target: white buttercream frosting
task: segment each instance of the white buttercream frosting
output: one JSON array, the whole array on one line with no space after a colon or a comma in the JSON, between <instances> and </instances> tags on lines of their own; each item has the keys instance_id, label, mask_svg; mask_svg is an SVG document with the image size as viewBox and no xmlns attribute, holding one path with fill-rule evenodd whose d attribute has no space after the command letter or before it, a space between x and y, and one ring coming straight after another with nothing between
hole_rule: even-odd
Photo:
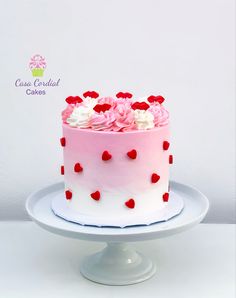
<instances>
[{"instance_id":1,"label":"white buttercream frosting","mask_svg":"<svg viewBox=\"0 0 236 298\"><path fill-rule=\"evenodd\" d=\"M67 123L71 126L73 127L88 128L90 127L90 120L93 113L94 115L94 109L88 106L84 106L80 105L82 106L75 107L72 113L68 119L67 117Z\"/></svg>"},{"instance_id":2,"label":"white buttercream frosting","mask_svg":"<svg viewBox=\"0 0 236 298\"><path fill-rule=\"evenodd\" d=\"M99 100L94 98L88 97L84 99L83 100L83 104L84 106L89 108L92 109L97 105L98 101Z\"/></svg>"},{"instance_id":3,"label":"white buttercream frosting","mask_svg":"<svg viewBox=\"0 0 236 298\"><path fill-rule=\"evenodd\" d=\"M137 109L134 111L134 115L135 123L137 127L137 129L150 129L154 127L154 117L152 113L146 110L141 110Z\"/></svg>"}]
</instances>

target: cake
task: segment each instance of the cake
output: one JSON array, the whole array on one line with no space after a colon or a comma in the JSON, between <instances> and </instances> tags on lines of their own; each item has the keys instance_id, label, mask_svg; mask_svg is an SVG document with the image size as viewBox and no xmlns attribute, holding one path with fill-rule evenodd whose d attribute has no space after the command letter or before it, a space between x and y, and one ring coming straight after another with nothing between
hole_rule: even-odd
<instances>
[{"instance_id":1,"label":"cake","mask_svg":"<svg viewBox=\"0 0 236 298\"><path fill-rule=\"evenodd\" d=\"M135 225L138 217L147 216L163 209L168 205L169 193L169 168L173 161L173 157L170 152L169 112L163 106L164 98L159 95L153 95L142 98L138 98L127 92L119 92L113 97L101 97L96 91L87 91L81 96L70 96L66 98L67 106L62 115L63 134L60 140L63 149L64 163L61 167L61 173L64 177L65 187L64 199L68 208L79 216L84 215L94 218L94 222L104 220L105 225L111 225L115 220L120 226L127 221Z\"/></svg>"}]
</instances>

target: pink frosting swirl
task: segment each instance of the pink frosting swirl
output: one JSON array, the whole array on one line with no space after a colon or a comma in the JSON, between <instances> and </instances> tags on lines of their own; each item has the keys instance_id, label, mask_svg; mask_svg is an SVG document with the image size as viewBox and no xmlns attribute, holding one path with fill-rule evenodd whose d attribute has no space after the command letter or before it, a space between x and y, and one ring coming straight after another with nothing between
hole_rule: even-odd
<instances>
[{"instance_id":1,"label":"pink frosting swirl","mask_svg":"<svg viewBox=\"0 0 236 298\"><path fill-rule=\"evenodd\" d=\"M132 99L126 98L118 98L120 99L116 99L116 103L119 104L127 104L125 105L129 104L129 106L131 106L133 102Z\"/></svg>"},{"instance_id":2,"label":"pink frosting swirl","mask_svg":"<svg viewBox=\"0 0 236 298\"><path fill-rule=\"evenodd\" d=\"M66 121L70 116L72 113L74 109L74 105L68 104L65 110L62 111L62 117L63 123L67 123L67 121Z\"/></svg>"},{"instance_id":3,"label":"pink frosting swirl","mask_svg":"<svg viewBox=\"0 0 236 298\"><path fill-rule=\"evenodd\" d=\"M115 122L114 122L112 130L117 131L128 131L134 129L135 125L134 119L134 115L133 111L130 106L130 104L129 102L119 101L119 102L113 111L115 118Z\"/></svg>"},{"instance_id":4,"label":"pink frosting swirl","mask_svg":"<svg viewBox=\"0 0 236 298\"><path fill-rule=\"evenodd\" d=\"M156 127L159 127L167 125L169 121L169 112L163 107L164 106L157 103L153 103L155 104L152 104L148 110L148 111L152 113L154 117L154 123Z\"/></svg>"},{"instance_id":5,"label":"pink frosting swirl","mask_svg":"<svg viewBox=\"0 0 236 298\"><path fill-rule=\"evenodd\" d=\"M110 97L105 97L98 99L98 104L110 104L111 106L115 106L116 102L116 100L114 98Z\"/></svg>"},{"instance_id":6,"label":"pink frosting swirl","mask_svg":"<svg viewBox=\"0 0 236 298\"><path fill-rule=\"evenodd\" d=\"M96 113L93 114L90 121L91 127L94 130L99 130L108 131L112 129L113 124L115 120L114 112L109 110L104 112Z\"/></svg>"}]
</instances>

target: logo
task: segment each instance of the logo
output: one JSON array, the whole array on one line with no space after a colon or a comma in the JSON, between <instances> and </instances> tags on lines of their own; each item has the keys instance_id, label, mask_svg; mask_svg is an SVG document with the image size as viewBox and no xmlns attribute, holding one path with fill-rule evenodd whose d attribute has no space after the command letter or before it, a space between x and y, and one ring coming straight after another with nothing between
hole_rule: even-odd
<instances>
[{"instance_id":1,"label":"logo","mask_svg":"<svg viewBox=\"0 0 236 298\"><path fill-rule=\"evenodd\" d=\"M46 67L46 65L45 58L38 54L35 54L31 59L29 65L33 77L43 77L44 71Z\"/></svg>"},{"instance_id":2,"label":"logo","mask_svg":"<svg viewBox=\"0 0 236 298\"><path fill-rule=\"evenodd\" d=\"M47 68L47 64L45 58L41 55L37 54L32 56L29 63L29 67L33 80L31 79L24 79L20 78L16 79L15 83L15 87L24 89L27 96L28 95L46 95L49 88L54 88L59 87L60 82L60 78L55 78L57 79L51 78L44 79L42 78L46 76L45 73L45 69Z\"/></svg>"}]
</instances>

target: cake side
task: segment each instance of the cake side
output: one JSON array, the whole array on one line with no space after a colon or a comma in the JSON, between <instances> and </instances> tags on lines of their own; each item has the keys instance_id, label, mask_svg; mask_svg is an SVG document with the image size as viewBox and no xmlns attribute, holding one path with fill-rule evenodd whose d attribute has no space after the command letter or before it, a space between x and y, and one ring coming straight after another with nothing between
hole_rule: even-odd
<instances>
[{"instance_id":1,"label":"cake side","mask_svg":"<svg viewBox=\"0 0 236 298\"><path fill-rule=\"evenodd\" d=\"M75 129L63 124L63 135L65 139L64 154L64 167L65 189L72 196L68 200L68 206L74 210L87 215L113 217L121 218L124 216L147 214L165 207L165 197L168 193L169 171L169 149L163 144L169 144L169 126L143 131L136 131L123 133L105 132L98 132L89 130Z\"/></svg>"}]
</instances>

